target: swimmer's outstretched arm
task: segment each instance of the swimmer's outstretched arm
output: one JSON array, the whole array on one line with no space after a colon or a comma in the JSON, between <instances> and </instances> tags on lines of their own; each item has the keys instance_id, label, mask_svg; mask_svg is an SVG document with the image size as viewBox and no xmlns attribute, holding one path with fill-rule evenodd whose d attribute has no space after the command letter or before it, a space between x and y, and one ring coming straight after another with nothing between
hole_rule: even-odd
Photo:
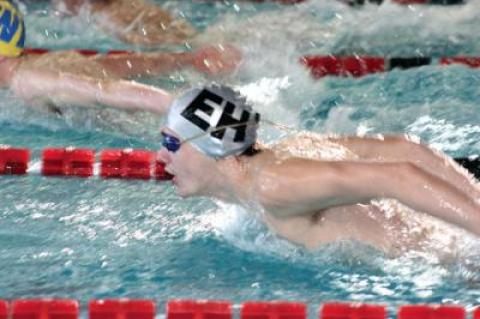
<instances>
[{"instance_id":1,"label":"swimmer's outstretched arm","mask_svg":"<svg viewBox=\"0 0 480 319\"><path fill-rule=\"evenodd\" d=\"M314 213L329 207L366 203L373 199L384 198L393 198L418 211L426 213L480 235L480 207L479 203L448 182L430 173L411 163L341 162L328 162L294 158L270 166L261 171L256 183L260 202L278 217L288 217Z\"/></svg>"},{"instance_id":2,"label":"swimmer's outstretched arm","mask_svg":"<svg viewBox=\"0 0 480 319\"><path fill-rule=\"evenodd\" d=\"M427 146L405 135L394 135L396 136L366 137L349 136L343 137L329 137L328 139L333 142L344 146L349 149L357 155L363 160L368 160L384 162L410 162L419 166L430 173L438 176L452 183L469 194L473 198L480 198L480 188L476 185L476 181L473 176L469 174L467 170L458 165L454 160L446 155Z\"/></svg>"},{"instance_id":3,"label":"swimmer's outstretched arm","mask_svg":"<svg viewBox=\"0 0 480 319\"><path fill-rule=\"evenodd\" d=\"M160 89L131 81L117 80L101 80L72 74L35 71L22 71L22 73L16 75L14 79L11 83L11 88L15 94L27 101L36 104L71 105L91 107L100 105L110 107L127 110L139 110L148 111L159 114L164 114L168 110L172 97L169 93Z\"/></svg>"},{"instance_id":4,"label":"swimmer's outstretched arm","mask_svg":"<svg viewBox=\"0 0 480 319\"><path fill-rule=\"evenodd\" d=\"M234 70L241 60L242 56L239 50L230 45L218 45L204 47L192 52L171 53L163 52L135 53L129 53L114 55L98 55L91 58L100 63L106 70L120 77L127 78L146 76L156 76L164 74L187 67L195 67L198 71L213 75L227 73Z\"/></svg>"},{"instance_id":5,"label":"swimmer's outstretched arm","mask_svg":"<svg viewBox=\"0 0 480 319\"><path fill-rule=\"evenodd\" d=\"M147 76L156 76L168 73L187 66L190 65L190 53L185 53L149 52L151 53L129 53L114 55L98 55L91 58L98 62L109 72L123 78L129 78Z\"/></svg>"}]
</instances>

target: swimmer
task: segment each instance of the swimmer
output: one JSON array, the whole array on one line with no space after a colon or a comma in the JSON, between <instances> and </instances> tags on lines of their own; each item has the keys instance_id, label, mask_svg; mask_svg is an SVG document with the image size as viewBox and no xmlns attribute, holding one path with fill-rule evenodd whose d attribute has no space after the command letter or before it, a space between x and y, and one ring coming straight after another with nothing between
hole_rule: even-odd
<instances>
[{"instance_id":1,"label":"swimmer","mask_svg":"<svg viewBox=\"0 0 480 319\"><path fill-rule=\"evenodd\" d=\"M369 244L389 253L422 244L429 239L429 228L421 220L413 225L413 220L421 216L455 225L480 237L480 190L469 175L450 158L404 136L365 137L323 137L310 133L299 134L270 147L261 145L257 139L257 128L261 118L238 93L227 87L212 85L202 89L192 89L174 100L168 112L166 126L162 129L163 147L157 154L158 159L166 163L165 170L175 176L173 182L182 197L205 196L236 204L259 205L263 221L277 234L295 243L314 249L320 245L342 239L352 239Z\"/></svg>"},{"instance_id":2,"label":"swimmer","mask_svg":"<svg viewBox=\"0 0 480 319\"><path fill-rule=\"evenodd\" d=\"M182 45L187 43L191 46L203 41L196 37L199 35L196 29L192 26L184 19L177 17L173 17L168 11L164 10L156 4L148 0L51 0L52 7L59 13L66 16L74 16L84 12L88 14L97 26L107 33L121 40L126 43L147 47L157 47L163 45ZM275 2L286 4L290 4L302 2L304 0L272 0ZM263 2L256 0L247 0L251 2Z\"/></svg>"},{"instance_id":3,"label":"swimmer","mask_svg":"<svg viewBox=\"0 0 480 319\"><path fill-rule=\"evenodd\" d=\"M59 12L66 15L78 15L82 9L92 15L93 19L98 26L106 32L115 36L125 42L132 44L144 46L156 46L164 44L181 44L192 38L196 33L195 29L183 19L179 18L175 18L168 12L162 9L157 5L146 0L51 0L53 7Z\"/></svg>"},{"instance_id":4,"label":"swimmer","mask_svg":"<svg viewBox=\"0 0 480 319\"><path fill-rule=\"evenodd\" d=\"M239 52L229 46L207 47L191 53L134 53L115 55L98 55L86 57L72 51L60 51L37 55L22 55L25 38L25 31L22 16L11 0L0 0L0 88L9 88L15 96L24 100L30 105L43 109L59 112L63 106L103 106L129 110L143 110L161 114L165 113L171 101L171 95L167 92L155 87L125 80L133 77L158 75L182 67L192 66L201 71L211 74L218 74L230 71L235 68L240 58Z\"/></svg>"}]
</instances>

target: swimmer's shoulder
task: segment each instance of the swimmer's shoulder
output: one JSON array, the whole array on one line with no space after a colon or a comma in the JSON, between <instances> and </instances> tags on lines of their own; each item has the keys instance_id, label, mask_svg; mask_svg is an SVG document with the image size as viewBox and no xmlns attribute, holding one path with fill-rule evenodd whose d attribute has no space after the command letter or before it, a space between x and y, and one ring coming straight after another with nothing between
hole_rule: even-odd
<instances>
[{"instance_id":1,"label":"swimmer's shoulder","mask_svg":"<svg viewBox=\"0 0 480 319\"><path fill-rule=\"evenodd\" d=\"M312 132L301 132L288 136L277 142L273 145L276 148L285 146L300 145L316 143L321 143L327 140L326 136Z\"/></svg>"},{"instance_id":2,"label":"swimmer's shoulder","mask_svg":"<svg viewBox=\"0 0 480 319\"><path fill-rule=\"evenodd\" d=\"M355 157L355 155L345 147L337 143L331 141L329 135L323 135L311 132L300 132L281 141L272 145L271 149L273 150L278 158L300 157L301 158L319 160L340 160L351 159Z\"/></svg>"}]
</instances>

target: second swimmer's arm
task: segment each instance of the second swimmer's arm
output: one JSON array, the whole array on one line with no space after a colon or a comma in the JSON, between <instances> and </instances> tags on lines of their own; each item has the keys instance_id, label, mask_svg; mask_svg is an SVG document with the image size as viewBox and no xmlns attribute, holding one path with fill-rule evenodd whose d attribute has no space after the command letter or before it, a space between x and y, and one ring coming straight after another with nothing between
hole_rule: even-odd
<instances>
[{"instance_id":1,"label":"second swimmer's arm","mask_svg":"<svg viewBox=\"0 0 480 319\"><path fill-rule=\"evenodd\" d=\"M280 217L285 217L314 212L331 207L363 203L368 203L371 199L382 198L393 198L418 211L426 213L480 235L480 205L459 189L452 184L429 173L410 163L346 162L326 162L301 159L295 158L275 165L263 171L258 181L260 201L267 206Z\"/></svg>"},{"instance_id":2,"label":"second swimmer's arm","mask_svg":"<svg viewBox=\"0 0 480 319\"><path fill-rule=\"evenodd\" d=\"M59 73L35 71L24 71L20 74L17 74L12 81L11 86L12 90L18 95L27 101L40 102L48 102L58 105L75 105L91 107L99 105L128 110L142 110L162 114L166 113L172 98L169 93L160 89L131 81L117 80L103 80L66 73Z\"/></svg>"},{"instance_id":3,"label":"second swimmer's arm","mask_svg":"<svg viewBox=\"0 0 480 319\"><path fill-rule=\"evenodd\" d=\"M226 74L235 70L242 61L242 54L240 50L233 46L228 44L219 44L214 46L205 46L190 52L169 53L165 52L137 53L128 53L113 55L98 55L90 58L98 62L108 71L120 77L127 78L143 76L154 76L164 74L179 69L187 67L193 67L199 71L211 75Z\"/></svg>"},{"instance_id":4,"label":"second swimmer's arm","mask_svg":"<svg viewBox=\"0 0 480 319\"><path fill-rule=\"evenodd\" d=\"M156 76L168 73L189 65L191 65L191 53L177 53L154 52L150 53L126 53L111 55L99 55L91 58L98 62L108 71L122 78L128 78L146 76Z\"/></svg>"}]
</instances>

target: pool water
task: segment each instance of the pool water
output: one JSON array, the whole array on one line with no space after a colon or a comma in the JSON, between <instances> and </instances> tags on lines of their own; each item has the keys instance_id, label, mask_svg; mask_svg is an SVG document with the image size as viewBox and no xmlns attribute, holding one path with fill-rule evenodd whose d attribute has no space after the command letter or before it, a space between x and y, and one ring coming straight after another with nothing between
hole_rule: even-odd
<instances>
[{"instance_id":1,"label":"pool water","mask_svg":"<svg viewBox=\"0 0 480 319\"><path fill-rule=\"evenodd\" d=\"M448 262L423 256L390 258L369 247L353 242L333 243L311 253L272 234L246 210L205 199L179 199L169 183L42 178L36 174L23 177L0 177L0 255L0 297L7 299L34 297L74 298L83 302L95 298L114 298L123 297L156 299L161 310L165 300L176 298L226 299L238 303L248 300L293 300L307 302L311 307L328 300L341 300L388 303L390 307L407 303L458 303L467 307L480 303L480 252L473 247ZM198 38L198 43L232 42L244 50L245 60L237 72L216 80L233 85L247 95L266 118L301 129L324 133L411 133L453 156L467 156L479 153L480 117L480 71L459 66L442 67L434 65L403 71L398 70L357 79L330 77L314 81L298 62L300 56L307 53L364 54L391 56L422 55L436 57L451 55L479 55L480 49L479 0L471 1L463 6L444 7L381 5L352 9L334 1L312 1L296 6L219 1L214 3L185 0L160 2L178 14L183 14L205 34ZM158 132L163 120L147 113L129 114L113 110L69 109L63 117L34 111L5 92L0 92L0 143L32 148L37 162L42 147L71 145L99 149L114 147L159 149ZM99 32L93 24L85 24L89 17L65 19L52 15L45 4L34 3L27 6L27 46L53 48L134 49ZM191 70L184 70L156 79L141 80L177 92L191 85L207 81L206 77ZM284 133L265 126L260 137L269 143Z\"/></svg>"}]
</instances>

